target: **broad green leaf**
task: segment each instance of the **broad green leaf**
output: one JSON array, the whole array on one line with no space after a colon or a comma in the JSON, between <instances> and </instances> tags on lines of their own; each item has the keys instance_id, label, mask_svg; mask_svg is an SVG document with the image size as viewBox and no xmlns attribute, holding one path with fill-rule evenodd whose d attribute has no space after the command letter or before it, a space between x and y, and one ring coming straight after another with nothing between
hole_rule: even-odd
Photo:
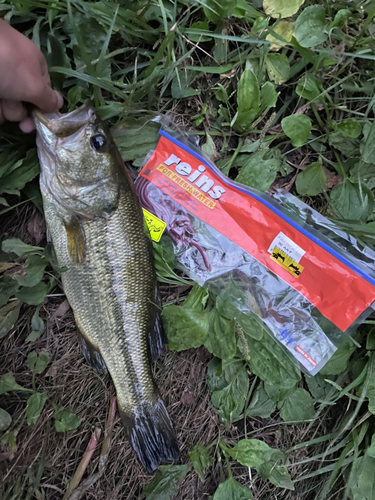
<instances>
[{"instance_id":1,"label":"broad green leaf","mask_svg":"<svg viewBox=\"0 0 375 500\"><path fill-rule=\"evenodd\" d=\"M66 53L66 48L64 43L63 43L50 33L48 35L48 43L50 47L47 56L47 63L49 67L54 66L58 66L62 67L71 68L70 60ZM62 88L65 79L64 75L58 74L54 74L54 83L58 88Z\"/></svg>"},{"instance_id":2,"label":"broad green leaf","mask_svg":"<svg viewBox=\"0 0 375 500\"><path fill-rule=\"evenodd\" d=\"M354 183L347 179L344 180L344 181L333 189L330 194L330 198L333 205L344 219L355 220L361 220L366 222L372 213L374 208L374 197L372 192L364 185L360 186L359 184Z\"/></svg>"},{"instance_id":3,"label":"broad green leaf","mask_svg":"<svg viewBox=\"0 0 375 500\"><path fill-rule=\"evenodd\" d=\"M99 59L107 34L106 30L94 15L75 11L71 19L65 17L64 30L71 38L71 45L73 49L74 59L77 68L84 73L85 65L89 67L89 71L91 71L92 62ZM110 67L110 60L104 59L100 68L96 64L96 69L98 73L96 76L103 78L110 78L111 74Z\"/></svg>"},{"instance_id":4,"label":"broad green leaf","mask_svg":"<svg viewBox=\"0 0 375 500\"><path fill-rule=\"evenodd\" d=\"M162 312L169 348L172 350L180 351L192 348L196 348L204 344L207 338L209 327L209 317L207 311L200 311L195 309L171 305L165 307Z\"/></svg>"},{"instance_id":5,"label":"broad green leaf","mask_svg":"<svg viewBox=\"0 0 375 500\"><path fill-rule=\"evenodd\" d=\"M36 374L40 374L44 371L47 366L49 362L49 354L47 353L43 353L37 354L36 351L32 351L28 356L25 364L29 368L32 373Z\"/></svg>"},{"instance_id":6,"label":"broad green leaf","mask_svg":"<svg viewBox=\"0 0 375 500\"><path fill-rule=\"evenodd\" d=\"M230 292L235 289L228 286L224 293L216 298L216 307L221 315L234 320L249 335L259 340L263 337L263 329L251 314L245 314L240 311L238 307L236 307L230 302L231 298L236 298L235 293L231 296ZM247 301L249 308L260 316L261 314L259 308L254 299L254 303ZM246 344L246 339L241 339L241 345L244 341ZM247 346L244 351L248 351ZM243 346L241 346L241 350L243 350Z\"/></svg>"},{"instance_id":7,"label":"broad green leaf","mask_svg":"<svg viewBox=\"0 0 375 500\"><path fill-rule=\"evenodd\" d=\"M298 43L303 47L309 48L320 44L326 41L328 37L328 33L326 27L325 11L323 6L319 5L312 5L304 9L298 17L295 24L295 36Z\"/></svg>"},{"instance_id":8,"label":"broad green leaf","mask_svg":"<svg viewBox=\"0 0 375 500\"><path fill-rule=\"evenodd\" d=\"M177 465L159 466L158 471L155 476L143 489L140 498L148 500L169 500L177 491L179 486L191 468L190 464L185 464L183 465Z\"/></svg>"},{"instance_id":9,"label":"broad green leaf","mask_svg":"<svg viewBox=\"0 0 375 500\"><path fill-rule=\"evenodd\" d=\"M341 345L331 358L324 366L320 371L320 375L335 375L339 374L344 371L348 364L349 359L353 353L357 348L350 340L346 340L344 344Z\"/></svg>"},{"instance_id":10,"label":"broad green leaf","mask_svg":"<svg viewBox=\"0 0 375 500\"><path fill-rule=\"evenodd\" d=\"M369 411L373 414L375 414L375 373L373 372L370 377L369 383L367 389L366 396L368 400L368 407Z\"/></svg>"},{"instance_id":11,"label":"broad green leaf","mask_svg":"<svg viewBox=\"0 0 375 500\"><path fill-rule=\"evenodd\" d=\"M294 486L287 469L289 463L282 452L279 450L273 450L273 452L270 460L256 467L257 472L263 481L268 480L277 487L284 488L291 490L294 490Z\"/></svg>"},{"instance_id":12,"label":"broad green leaf","mask_svg":"<svg viewBox=\"0 0 375 500\"><path fill-rule=\"evenodd\" d=\"M375 186L375 163L365 163L360 159L350 170L350 180L354 182L358 182L365 183L369 189L373 189Z\"/></svg>"},{"instance_id":13,"label":"broad green leaf","mask_svg":"<svg viewBox=\"0 0 375 500\"><path fill-rule=\"evenodd\" d=\"M12 297L16 292L18 288L17 282L11 277L6 275L2 275L0 278L0 307L6 305L10 297Z\"/></svg>"},{"instance_id":14,"label":"broad green leaf","mask_svg":"<svg viewBox=\"0 0 375 500\"><path fill-rule=\"evenodd\" d=\"M375 497L375 483L374 478L375 462L375 458L367 454L363 455L365 456L360 457L353 463L352 470L350 474L350 481L348 485L351 500L373 500Z\"/></svg>"},{"instance_id":15,"label":"broad green leaf","mask_svg":"<svg viewBox=\"0 0 375 500\"><path fill-rule=\"evenodd\" d=\"M299 114L287 116L281 121L281 125L284 132L291 140L293 147L300 147L305 144L310 134L311 128L312 127L311 120L307 116Z\"/></svg>"},{"instance_id":16,"label":"broad green leaf","mask_svg":"<svg viewBox=\"0 0 375 500\"><path fill-rule=\"evenodd\" d=\"M370 446L367 448L366 453L369 456L373 458L375 458L375 434L373 434L372 437Z\"/></svg>"},{"instance_id":17,"label":"broad green leaf","mask_svg":"<svg viewBox=\"0 0 375 500\"><path fill-rule=\"evenodd\" d=\"M34 427L35 426L40 415L44 407L45 403L47 399L47 394L43 393L36 392L28 398L26 409L26 413L27 425Z\"/></svg>"},{"instance_id":18,"label":"broad green leaf","mask_svg":"<svg viewBox=\"0 0 375 500\"><path fill-rule=\"evenodd\" d=\"M215 0L205 0L203 4L204 6L204 12L207 19L209 21L215 22L224 18L232 15L237 5L237 0L223 0L219 2Z\"/></svg>"},{"instance_id":19,"label":"broad green leaf","mask_svg":"<svg viewBox=\"0 0 375 500\"><path fill-rule=\"evenodd\" d=\"M306 73L299 79L297 83L296 92L299 96L304 98L310 101L314 100L314 102L322 101L325 97L321 95L324 91L324 89L321 83L315 75L310 73Z\"/></svg>"},{"instance_id":20,"label":"broad green leaf","mask_svg":"<svg viewBox=\"0 0 375 500\"><path fill-rule=\"evenodd\" d=\"M67 408L59 410L54 416L55 422L55 430L58 432L63 432L76 429L80 425L81 421L79 417L73 413Z\"/></svg>"},{"instance_id":21,"label":"broad green leaf","mask_svg":"<svg viewBox=\"0 0 375 500\"><path fill-rule=\"evenodd\" d=\"M34 254L37 252L42 252L43 248L30 245L23 243L20 239L16 238L9 238L4 240L2 244L2 250L5 252L11 252L15 254L20 257L26 257L27 255Z\"/></svg>"},{"instance_id":22,"label":"broad green leaf","mask_svg":"<svg viewBox=\"0 0 375 500\"><path fill-rule=\"evenodd\" d=\"M121 126L121 128L114 129L111 131L122 158L124 162L129 161L133 161L135 166L141 166L147 154L156 147L159 137L158 132L160 128L160 124L150 120L140 119L128 119Z\"/></svg>"},{"instance_id":23,"label":"broad green leaf","mask_svg":"<svg viewBox=\"0 0 375 500\"><path fill-rule=\"evenodd\" d=\"M71 88L70 88L67 94L67 99L71 110L73 110L76 106L82 99L82 91L83 91L82 87L76 86Z\"/></svg>"},{"instance_id":24,"label":"broad green leaf","mask_svg":"<svg viewBox=\"0 0 375 500\"><path fill-rule=\"evenodd\" d=\"M247 487L240 485L233 477L229 477L224 483L220 483L213 497L213 500L252 500L252 493Z\"/></svg>"},{"instance_id":25,"label":"broad green leaf","mask_svg":"<svg viewBox=\"0 0 375 500\"><path fill-rule=\"evenodd\" d=\"M249 346L250 358L249 363L251 371L261 379L278 388L284 389L288 389L295 386L300 379L300 370L293 364L280 346L267 334L259 341L247 335L246 338Z\"/></svg>"},{"instance_id":26,"label":"broad green leaf","mask_svg":"<svg viewBox=\"0 0 375 500\"><path fill-rule=\"evenodd\" d=\"M370 128L364 127L365 140L361 141L360 150L361 156L363 161L367 163L373 163L375 151L375 120L373 120L371 124Z\"/></svg>"},{"instance_id":27,"label":"broad green leaf","mask_svg":"<svg viewBox=\"0 0 375 500\"><path fill-rule=\"evenodd\" d=\"M249 380L247 372L242 362L232 362L223 369L220 362L217 358L213 358L208 364L207 381L212 393L211 398L213 404L218 410L219 415L223 422L230 424L233 421L237 420L243 411L249 387Z\"/></svg>"},{"instance_id":28,"label":"broad green leaf","mask_svg":"<svg viewBox=\"0 0 375 500\"><path fill-rule=\"evenodd\" d=\"M276 91L274 85L270 82L266 82L261 88L260 92L261 104L259 112L260 111L261 112L272 107L275 107L277 102L278 96L279 95ZM240 152L245 152L242 147Z\"/></svg>"},{"instance_id":29,"label":"broad green leaf","mask_svg":"<svg viewBox=\"0 0 375 500\"><path fill-rule=\"evenodd\" d=\"M357 120L350 118L351 119L346 119L336 125L336 130L344 136L346 137L350 137L355 139L358 138L362 131L362 128L360 124Z\"/></svg>"},{"instance_id":30,"label":"broad green leaf","mask_svg":"<svg viewBox=\"0 0 375 500\"><path fill-rule=\"evenodd\" d=\"M319 194L325 191L327 178L323 168L322 163L318 161L311 164L304 170L297 175L296 182L296 187L297 191L300 195L309 196L314 196Z\"/></svg>"},{"instance_id":31,"label":"broad green leaf","mask_svg":"<svg viewBox=\"0 0 375 500\"><path fill-rule=\"evenodd\" d=\"M12 372L8 372L1 377L0 382L0 395L12 391L25 391L29 392L30 390L23 387L16 383Z\"/></svg>"},{"instance_id":32,"label":"broad green leaf","mask_svg":"<svg viewBox=\"0 0 375 500\"><path fill-rule=\"evenodd\" d=\"M266 14L271 16L274 18L286 18L291 16L297 12L299 8L304 2L306 0L263 0L263 8Z\"/></svg>"},{"instance_id":33,"label":"broad green leaf","mask_svg":"<svg viewBox=\"0 0 375 500\"><path fill-rule=\"evenodd\" d=\"M206 307L209 296L209 292L205 288L197 286L191 290L183 305L184 308L195 309L198 311L203 311Z\"/></svg>"},{"instance_id":34,"label":"broad green leaf","mask_svg":"<svg viewBox=\"0 0 375 500\"><path fill-rule=\"evenodd\" d=\"M201 31L208 31L210 30L209 25L207 22L203 21L197 21L190 26L189 30L197 30L197 34L193 34L189 31L188 37L191 41L196 42L206 42L212 40L212 38L211 37L200 34Z\"/></svg>"},{"instance_id":35,"label":"broad green leaf","mask_svg":"<svg viewBox=\"0 0 375 500\"><path fill-rule=\"evenodd\" d=\"M373 328L368 334L366 340L366 348L367 350L371 350L375 349L375 328Z\"/></svg>"},{"instance_id":36,"label":"broad green leaf","mask_svg":"<svg viewBox=\"0 0 375 500\"><path fill-rule=\"evenodd\" d=\"M284 54L269 53L266 58L265 62L268 75L270 80L276 83L276 85L280 85L288 79L290 70L290 66L289 61L286 55Z\"/></svg>"},{"instance_id":37,"label":"broad green leaf","mask_svg":"<svg viewBox=\"0 0 375 500\"><path fill-rule=\"evenodd\" d=\"M32 318L31 325L32 330L31 332L26 339L26 342L33 342L37 339L44 329L44 324L43 320L39 317L39 308L36 308L36 309Z\"/></svg>"},{"instance_id":38,"label":"broad green leaf","mask_svg":"<svg viewBox=\"0 0 375 500\"><path fill-rule=\"evenodd\" d=\"M19 316L21 304L17 299L8 303L0 308L0 339L6 336L13 327L17 320Z\"/></svg>"},{"instance_id":39,"label":"broad green leaf","mask_svg":"<svg viewBox=\"0 0 375 500\"><path fill-rule=\"evenodd\" d=\"M48 263L45 258L39 255L29 255L26 260L25 267L26 274L23 276L18 276L15 278L17 282L20 286L32 287L38 284L42 279L44 274L44 270Z\"/></svg>"},{"instance_id":40,"label":"broad green leaf","mask_svg":"<svg viewBox=\"0 0 375 500\"><path fill-rule=\"evenodd\" d=\"M332 389L332 385L328 382L326 382L326 379L332 380L336 377L325 375L325 376L319 373L312 377L306 375L305 378L309 390L314 398L318 400L324 400Z\"/></svg>"},{"instance_id":41,"label":"broad green leaf","mask_svg":"<svg viewBox=\"0 0 375 500\"><path fill-rule=\"evenodd\" d=\"M286 389L278 387L275 386L267 383L264 383L264 388L266 393L270 399L276 403L281 402L290 396L297 388L296 384L291 387Z\"/></svg>"},{"instance_id":42,"label":"broad green leaf","mask_svg":"<svg viewBox=\"0 0 375 500\"><path fill-rule=\"evenodd\" d=\"M30 149L27 153L25 158L21 161L18 167L6 175L1 178L0 192L7 192L10 190L20 190L24 188L26 184L32 180L38 175L40 170L39 165L38 159L36 153L36 149Z\"/></svg>"},{"instance_id":43,"label":"broad green leaf","mask_svg":"<svg viewBox=\"0 0 375 500\"><path fill-rule=\"evenodd\" d=\"M285 422L300 421L308 420L314 418L315 412L313 401L310 394L304 389L299 388L291 394L288 398L278 405L280 410L281 407L280 416Z\"/></svg>"},{"instance_id":44,"label":"broad green leaf","mask_svg":"<svg viewBox=\"0 0 375 500\"><path fill-rule=\"evenodd\" d=\"M5 410L1 408L0 409L0 432L4 431L9 428L10 425L12 421L12 418L10 414Z\"/></svg>"},{"instance_id":45,"label":"broad green leaf","mask_svg":"<svg viewBox=\"0 0 375 500\"><path fill-rule=\"evenodd\" d=\"M253 154L248 155L242 164L242 167L238 175L235 180L238 182L262 191L267 191L276 178L277 170L280 163L275 159L264 159L267 153L267 150L260 150ZM238 166L238 159L237 164Z\"/></svg>"},{"instance_id":46,"label":"broad green leaf","mask_svg":"<svg viewBox=\"0 0 375 500\"><path fill-rule=\"evenodd\" d=\"M335 15L334 19L330 25L329 24L329 29L331 29L334 27L341 27L343 26L346 19L352 14L350 10L346 9L340 9Z\"/></svg>"},{"instance_id":47,"label":"broad green leaf","mask_svg":"<svg viewBox=\"0 0 375 500\"><path fill-rule=\"evenodd\" d=\"M256 389L253 395L249 405L246 411L246 416L250 417L254 417L269 418L271 414L275 411L275 402L271 399L269 397L265 391L263 382L261 382Z\"/></svg>"},{"instance_id":48,"label":"broad green leaf","mask_svg":"<svg viewBox=\"0 0 375 500\"><path fill-rule=\"evenodd\" d=\"M272 456L274 450L262 441L255 439L242 439L232 448L226 448L225 450L230 456L241 464L247 467L257 467L262 464L270 460Z\"/></svg>"},{"instance_id":49,"label":"broad green leaf","mask_svg":"<svg viewBox=\"0 0 375 500\"><path fill-rule=\"evenodd\" d=\"M251 124L255 118L260 108L260 95L259 84L256 76L250 69L246 69L242 74L238 83L237 96L238 113L235 124L240 130L245 131Z\"/></svg>"},{"instance_id":50,"label":"broad green leaf","mask_svg":"<svg viewBox=\"0 0 375 500\"><path fill-rule=\"evenodd\" d=\"M233 358L236 353L235 321L231 319L228 319L221 315L215 307L208 313L209 317L208 333L204 345L208 351L212 353L215 356L221 359L228 359Z\"/></svg>"},{"instance_id":51,"label":"broad green leaf","mask_svg":"<svg viewBox=\"0 0 375 500\"><path fill-rule=\"evenodd\" d=\"M329 144L344 154L347 158L351 158L359 156L359 144L360 146L359 140L350 137L346 137L338 132L333 132L329 134Z\"/></svg>"},{"instance_id":52,"label":"broad green leaf","mask_svg":"<svg viewBox=\"0 0 375 500\"><path fill-rule=\"evenodd\" d=\"M213 160L216 150L215 144L212 138L209 133L206 132L206 143L202 145L202 151L212 160Z\"/></svg>"},{"instance_id":53,"label":"broad green leaf","mask_svg":"<svg viewBox=\"0 0 375 500\"><path fill-rule=\"evenodd\" d=\"M251 31L250 33L253 35L257 34L267 29L269 23L267 18L261 16L256 18L252 26Z\"/></svg>"},{"instance_id":54,"label":"broad green leaf","mask_svg":"<svg viewBox=\"0 0 375 500\"><path fill-rule=\"evenodd\" d=\"M198 95L200 92L200 90L195 90L189 86L192 79L193 78L189 78L189 72L185 69L180 69L177 74L172 81L171 90L172 97L175 99L180 99L190 97L194 95Z\"/></svg>"},{"instance_id":55,"label":"broad green leaf","mask_svg":"<svg viewBox=\"0 0 375 500\"><path fill-rule=\"evenodd\" d=\"M171 238L162 238L159 243L153 242L153 246L156 272L159 281L176 285L190 285L194 283L177 275L174 270L177 262L174 255L173 244Z\"/></svg>"},{"instance_id":56,"label":"broad green leaf","mask_svg":"<svg viewBox=\"0 0 375 500\"><path fill-rule=\"evenodd\" d=\"M192 451L188 453L191 460L194 468L198 475L198 476L203 484L205 480L203 473L209 467L210 463L210 458L208 453L206 449L202 444L197 444L199 445L195 445Z\"/></svg>"},{"instance_id":57,"label":"broad green leaf","mask_svg":"<svg viewBox=\"0 0 375 500\"><path fill-rule=\"evenodd\" d=\"M44 300L50 289L50 285L43 282L39 282L38 284L32 287L23 287L19 290L15 292L15 295L20 301L30 305L37 305L41 304Z\"/></svg>"},{"instance_id":58,"label":"broad green leaf","mask_svg":"<svg viewBox=\"0 0 375 500\"><path fill-rule=\"evenodd\" d=\"M278 51L289 42L292 40L294 33L294 22L282 20L275 25L277 26L272 27L272 31L278 35L286 41L283 41L277 38L271 33L267 35L266 40L276 43L270 45L270 51Z\"/></svg>"}]
</instances>

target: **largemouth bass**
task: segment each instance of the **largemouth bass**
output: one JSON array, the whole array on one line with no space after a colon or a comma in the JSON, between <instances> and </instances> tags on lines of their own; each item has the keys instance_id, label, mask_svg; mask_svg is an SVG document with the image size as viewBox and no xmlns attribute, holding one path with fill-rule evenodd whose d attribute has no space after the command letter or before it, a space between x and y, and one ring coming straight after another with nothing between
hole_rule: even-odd
<instances>
[{"instance_id":1,"label":"largemouth bass","mask_svg":"<svg viewBox=\"0 0 375 500\"><path fill-rule=\"evenodd\" d=\"M91 104L87 103L68 114L55 113L44 115L34 110L37 133L37 146L41 168L40 183L46 220L60 268L65 269L61 274L64 291L73 311L81 342L83 353L90 364L99 372L109 371L116 389L119 410L130 441L141 463L148 472L154 471L161 462L178 459L178 446L169 416L151 375L150 361L159 357L164 343L164 334L160 313L160 306L151 243L144 230L142 213L133 186L132 180L120 158L108 129L97 116Z\"/></svg>"}]
</instances>

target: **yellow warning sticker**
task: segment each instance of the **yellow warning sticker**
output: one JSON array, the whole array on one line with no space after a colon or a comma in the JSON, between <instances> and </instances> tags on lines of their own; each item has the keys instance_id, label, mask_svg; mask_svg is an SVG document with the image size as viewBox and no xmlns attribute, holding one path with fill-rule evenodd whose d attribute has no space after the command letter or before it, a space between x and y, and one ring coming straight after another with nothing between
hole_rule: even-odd
<instances>
[{"instance_id":1,"label":"yellow warning sticker","mask_svg":"<svg viewBox=\"0 0 375 500\"><path fill-rule=\"evenodd\" d=\"M295 261L289 256L277 247L274 247L270 256L270 258L276 262L282 267L286 270L292 275L298 278L301 274L304 268L304 267Z\"/></svg>"},{"instance_id":2,"label":"yellow warning sticker","mask_svg":"<svg viewBox=\"0 0 375 500\"><path fill-rule=\"evenodd\" d=\"M167 225L165 222L143 208L144 218L150 233L151 239L156 242L159 242L164 231Z\"/></svg>"}]
</instances>

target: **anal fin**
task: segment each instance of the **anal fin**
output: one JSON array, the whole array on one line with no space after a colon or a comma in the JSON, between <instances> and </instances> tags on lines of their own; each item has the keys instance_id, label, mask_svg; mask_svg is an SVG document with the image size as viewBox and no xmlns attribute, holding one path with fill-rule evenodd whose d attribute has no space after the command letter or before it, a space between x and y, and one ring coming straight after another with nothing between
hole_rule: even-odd
<instances>
[{"instance_id":1,"label":"anal fin","mask_svg":"<svg viewBox=\"0 0 375 500\"><path fill-rule=\"evenodd\" d=\"M155 294L155 303L156 301L155 315L150 325L148 332L148 340L150 349L151 359L152 361L156 361L161 355L163 351L164 346L166 343L166 337L160 312L162 308L158 290L156 287Z\"/></svg>"},{"instance_id":2,"label":"anal fin","mask_svg":"<svg viewBox=\"0 0 375 500\"><path fill-rule=\"evenodd\" d=\"M78 327L77 332L81 347L82 352L88 364L98 373L103 374L107 374L108 370L104 361L100 353L92 344L85 335L84 336Z\"/></svg>"},{"instance_id":3,"label":"anal fin","mask_svg":"<svg viewBox=\"0 0 375 500\"><path fill-rule=\"evenodd\" d=\"M163 351L164 346L166 342L166 337L160 313L156 315L155 321L152 326L152 329L148 333L148 337L151 356L151 361L156 361L161 355Z\"/></svg>"}]
</instances>

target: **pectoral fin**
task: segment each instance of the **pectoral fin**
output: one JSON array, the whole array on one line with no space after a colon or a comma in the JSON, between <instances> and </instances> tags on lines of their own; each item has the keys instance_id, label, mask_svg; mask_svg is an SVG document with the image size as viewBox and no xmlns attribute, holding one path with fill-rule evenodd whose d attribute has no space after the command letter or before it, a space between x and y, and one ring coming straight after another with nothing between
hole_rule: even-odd
<instances>
[{"instance_id":1,"label":"pectoral fin","mask_svg":"<svg viewBox=\"0 0 375 500\"><path fill-rule=\"evenodd\" d=\"M69 222L64 222L65 229L67 238L67 247L70 258L76 263L80 265L84 263L85 257L85 237L83 228L77 217L73 217Z\"/></svg>"}]
</instances>

